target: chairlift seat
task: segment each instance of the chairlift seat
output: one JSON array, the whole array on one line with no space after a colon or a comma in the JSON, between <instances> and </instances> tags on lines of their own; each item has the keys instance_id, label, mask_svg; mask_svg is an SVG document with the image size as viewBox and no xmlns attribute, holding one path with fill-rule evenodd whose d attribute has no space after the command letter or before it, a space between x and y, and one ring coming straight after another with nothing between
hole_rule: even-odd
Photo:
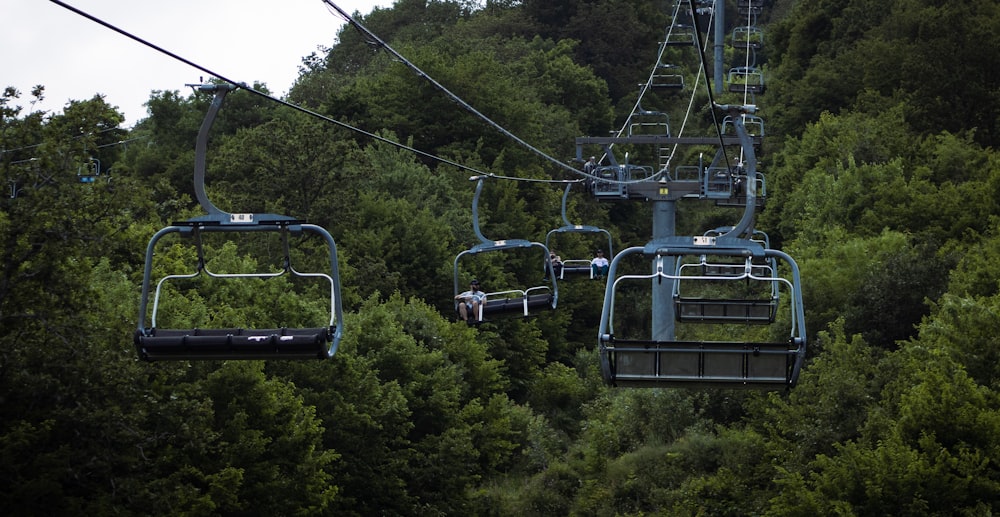
<instances>
[{"instance_id":1,"label":"chairlift seat","mask_svg":"<svg viewBox=\"0 0 1000 517\"><path fill-rule=\"evenodd\" d=\"M686 46L695 45L696 41L694 29L693 25L681 24L674 24L667 39L663 43L664 45L671 46Z\"/></svg>"},{"instance_id":2,"label":"chairlift seat","mask_svg":"<svg viewBox=\"0 0 1000 517\"><path fill-rule=\"evenodd\" d=\"M341 299L336 249L332 236L324 228L273 214L227 214L204 216L175 224L156 233L148 244L140 306L140 319L134 342L140 358L147 361L168 360L271 359L325 359L331 357L338 348L343 331L337 326L342 319ZM223 280L236 277L265 279L286 274L303 278L326 279L330 285L330 325L325 327L258 329L229 328L209 329L171 329L159 327L156 321L162 285L172 279L192 278L203 274L210 278ZM206 268L202 256L193 274L166 275L156 283L151 278L155 244L164 236L173 233L196 240L195 244L201 256L200 234L205 232L230 233L255 232L280 232L283 238L285 269L277 272L234 274L219 274L211 272ZM304 232L318 235L326 241L330 256L330 272L300 272L291 267L287 238L288 234L300 234ZM235 223L232 220L245 220L253 222ZM146 314L151 301L152 310ZM146 326L147 315L151 325Z\"/></svg>"},{"instance_id":3,"label":"chairlift seat","mask_svg":"<svg viewBox=\"0 0 1000 517\"><path fill-rule=\"evenodd\" d=\"M560 279L564 279L566 275L586 275L591 276L592 272L591 261L584 259L571 259L563 261L563 266L560 273Z\"/></svg>"},{"instance_id":4,"label":"chairlift seat","mask_svg":"<svg viewBox=\"0 0 1000 517\"><path fill-rule=\"evenodd\" d=\"M612 262L607 285L598 338L598 343L602 376L609 385L630 387L745 388L786 389L795 385L805 358L806 337L798 267L792 258L783 252L765 247L757 241L729 236L736 227L716 236L673 237L650 242L644 247L632 247L618 253ZM727 324L774 323L778 302L778 286L785 286L789 295L789 323L791 334L785 342L758 342L754 332L744 333L745 338L725 341L703 341L675 340L673 330L642 339L630 335L628 339L616 339L613 328L617 287L620 280L641 280L645 278L674 280L673 307L674 317L697 324L703 322ZM771 296L760 293L748 297L744 294L728 299L695 298L690 294L680 297L679 284L684 281L707 282L742 282L746 280L771 285ZM653 275L617 275L617 268L621 257L638 253L655 258ZM741 275L712 276L701 273L705 264L736 265L732 262L718 262L718 258L743 259ZM779 260L789 268L786 276L765 278L748 275L746 270L767 264L774 272ZM701 256L701 262L682 263L668 273L671 266L664 257L680 257ZM680 268L692 269L700 273L695 275L684 274ZM763 258L766 263L754 262Z\"/></svg>"},{"instance_id":5,"label":"chairlift seat","mask_svg":"<svg viewBox=\"0 0 1000 517\"><path fill-rule=\"evenodd\" d=\"M554 296L547 287L536 287L525 291L515 290L487 293L486 302L480 306L481 311L480 320L484 319L488 315L493 315L517 313L525 317L538 310L553 309Z\"/></svg>"},{"instance_id":6,"label":"chairlift seat","mask_svg":"<svg viewBox=\"0 0 1000 517\"><path fill-rule=\"evenodd\" d=\"M680 322L768 324L773 323L777 312L778 298L775 282L776 265L773 260L759 256L744 257L742 262L724 262L710 261L704 255L700 262L681 264L677 266L678 275L673 297L675 305L675 319ZM680 285L693 282L694 285L744 280L759 285L771 285L770 295L759 294L751 295L742 294L732 297L706 297L684 293ZM682 273L686 270L696 272L698 276L686 276Z\"/></svg>"},{"instance_id":7,"label":"chairlift seat","mask_svg":"<svg viewBox=\"0 0 1000 517\"><path fill-rule=\"evenodd\" d=\"M764 77L760 70L755 67L738 66L730 69L728 76L729 92L742 92L763 93L765 88Z\"/></svg>"},{"instance_id":8,"label":"chairlift seat","mask_svg":"<svg viewBox=\"0 0 1000 517\"><path fill-rule=\"evenodd\" d=\"M763 45L763 32L759 27L753 26L740 26L734 28L732 32L732 46L736 48L747 47L754 49L760 49Z\"/></svg>"},{"instance_id":9,"label":"chairlift seat","mask_svg":"<svg viewBox=\"0 0 1000 517\"><path fill-rule=\"evenodd\" d=\"M683 89L685 85L684 82L684 76L678 72L679 66L670 64L658 64L655 71L651 78L650 86L655 88L674 89ZM681 44L689 44L691 41L686 41Z\"/></svg>"},{"instance_id":10,"label":"chairlift seat","mask_svg":"<svg viewBox=\"0 0 1000 517\"><path fill-rule=\"evenodd\" d=\"M322 359L327 357L334 332L330 327L314 328L245 329L241 328L217 329L144 329L136 333L135 342L142 358L147 361L200 359L213 360L236 359Z\"/></svg>"}]
</instances>

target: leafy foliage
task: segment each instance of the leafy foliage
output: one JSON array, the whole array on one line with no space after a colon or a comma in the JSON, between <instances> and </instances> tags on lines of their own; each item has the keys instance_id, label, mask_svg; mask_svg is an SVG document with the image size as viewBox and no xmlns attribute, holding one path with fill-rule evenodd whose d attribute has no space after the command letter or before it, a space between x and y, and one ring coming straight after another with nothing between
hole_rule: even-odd
<instances>
[{"instance_id":1,"label":"leafy foliage","mask_svg":"<svg viewBox=\"0 0 1000 517\"><path fill-rule=\"evenodd\" d=\"M210 137L207 190L224 210L285 214L329 228L338 243L346 308L345 336L334 360L321 362L214 362L138 363L132 341L145 244L164 224L200 215L192 186L193 144L210 99L197 93L151 91L148 117L130 131L119 127L123 117L100 97L68 103L61 113L33 111L45 87L0 95L0 168L7 193L0 202L0 497L8 514L231 515L986 515L1000 511L997 330L1000 326L997 126L998 4L984 0L827 0L807 2L765 1L767 94L760 99L768 130L760 159L768 180L767 204L757 223L801 265L810 335L809 360L796 386L785 394L708 390L617 390L602 385L594 344L604 285L580 279L561 281L559 310L526 319L498 320L474 329L453 320L455 256L478 242L470 224L470 172L428 157L441 156L487 175L563 180L557 171L345 25L330 48L306 58L289 100L372 133L362 134L281 107L243 90L231 93ZM572 156L575 136L607 134L631 106L672 10L648 1L402 1L359 17L363 23L442 85L514 134L560 160ZM329 310L318 288L279 279L180 283L166 287L161 317L181 327L225 320L236 326L311 325ZM560 225L560 189L487 177L477 220L488 237L538 239ZM616 249L647 242L652 208L640 203L599 204L573 192L567 218L610 229ZM544 273L535 256L487 253L457 267L461 282L474 275L490 287L536 282ZM266 239L209 239L203 248L211 268L231 272L273 268L278 244ZM193 268L199 255L180 238L157 249L156 273ZM677 211L682 232L731 223L726 208L684 207ZM586 257L597 244L589 236L557 236L562 257ZM295 238L295 264L323 267L319 245ZM620 317L646 323L649 301L639 298ZM725 330L704 327L697 336L709 340ZM705 108L692 125L710 122ZM389 141L425 151L417 156Z\"/></svg>"}]
</instances>

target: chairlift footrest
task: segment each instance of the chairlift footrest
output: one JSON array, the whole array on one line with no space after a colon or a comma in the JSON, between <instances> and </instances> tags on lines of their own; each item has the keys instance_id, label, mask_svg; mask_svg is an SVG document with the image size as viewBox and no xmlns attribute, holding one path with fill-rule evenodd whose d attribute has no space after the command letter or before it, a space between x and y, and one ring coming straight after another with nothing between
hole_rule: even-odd
<instances>
[{"instance_id":1,"label":"chairlift footrest","mask_svg":"<svg viewBox=\"0 0 1000 517\"><path fill-rule=\"evenodd\" d=\"M693 387L697 386L735 388L780 389L790 386L795 359L799 351L794 344L785 343L633 341L616 341L612 340L600 350L610 367L609 371L611 378L607 379L612 385L630 387Z\"/></svg>"}]
</instances>

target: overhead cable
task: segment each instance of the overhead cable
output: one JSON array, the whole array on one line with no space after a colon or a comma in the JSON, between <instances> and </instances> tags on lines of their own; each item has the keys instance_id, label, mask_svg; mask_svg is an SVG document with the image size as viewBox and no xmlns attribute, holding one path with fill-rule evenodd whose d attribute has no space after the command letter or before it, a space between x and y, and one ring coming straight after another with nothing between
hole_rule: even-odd
<instances>
[{"instance_id":1,"label":"overhead cable","mask_svg":"<svg viewBox=\"0 0 1000 517\"><path fill-rule=\"evenodd\" d=\"M465 109L501 133L542 158L559 167L575 174L589 176L584 172L561 161L538 149L477 110L437 81L410 61L365 27L346 12L330 0L321 0L340 15L339 16L361 33L366 40L384 49L401 62Z\"/></svg>"},{"instance_id":2,"label":"overhead cable","mask_svg":"<svg viewBox=\"0 0 1000 517\"><path fill-rule=\"evenodd\" d=\"M688 0L689 9L692 14L695 37L700 59L701 71L705 74L706 78L709 77L707 65L707 60L701 36L701 32L698 23L697 16L694 16L695 11L694 0ZM719 140L720 148L724 146L724 140L720 122L717 115L716 110L717 105L708 80L706 80L706 89L710 104L713 123ZM732 168L728 157L726 153L722 153L726 163L727 171Z\"/></svg>"},{"instance_id":3,"label":"overhead cable","mask_svg":"<svg viewBox=\"0 0 1000 517\"><path fill-rule=\"evenodd\" d=\"M246 85L246 83L236 81L189 60L115 26L60 0L49 0L54 3L139 43L199 70L208 75L262 97L357 133L436 161L478 174L485 174L477 169L437 156L358 128L321 114L304 107L291 103L255 89Z\"/></svg>"}]
</instances>

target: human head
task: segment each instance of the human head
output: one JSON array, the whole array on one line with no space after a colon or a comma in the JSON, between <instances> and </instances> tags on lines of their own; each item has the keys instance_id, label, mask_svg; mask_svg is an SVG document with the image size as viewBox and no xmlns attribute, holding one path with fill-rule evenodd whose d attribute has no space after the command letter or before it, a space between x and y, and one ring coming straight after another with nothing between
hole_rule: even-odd
<instances>
[{"instance_id":1,"label":"human head","mask_svg":"<svg viewBox=\"0 0 1000 517\"><path fill-rule=\"evenodd\" d=\"M477 291L480 289L480 285L478 280L472 280L470 283L470 289L473 291Z\"/></svg>"},{"instance_id":2,"label":"human head","mask_svg":"<svg viewBox=\"0 0 1000 517\"><path fill-rule=\"evenodd\" d=\"M602 249L597 249L596 252L597 255L603 255L603 253L604 253Z\"/></svg>"}]
</instances>

